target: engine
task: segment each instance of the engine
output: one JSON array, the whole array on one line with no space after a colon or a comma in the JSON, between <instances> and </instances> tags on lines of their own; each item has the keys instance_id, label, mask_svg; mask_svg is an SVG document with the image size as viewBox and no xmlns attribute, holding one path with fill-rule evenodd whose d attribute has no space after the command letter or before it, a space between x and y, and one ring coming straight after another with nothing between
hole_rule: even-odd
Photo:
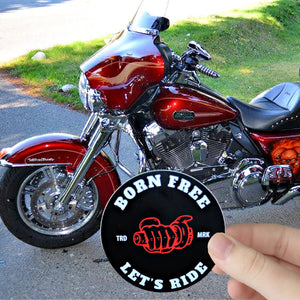
<instances>
[{"instance_id":1,"label":"engine","mask_svg":"<svg viewBox=\"0 0 300 300\"><path fill-rule=\"evenodd\" d=\"M250 158L246 152L242 153L241 148L233 146L231 137L232 137L230 129L226 124L219 124L195 130L167 130L161 127L154 121L144 127L144 132L148 146L156 159L156 168L169 168L182 171L189 174L208 185L212 192L221 190L223 195L227 194L227 198L232 199L227 203L222 201L222 199L218 199L223 208L246 207L261 204L270 200L272 203L281 204L296 196L300 195L300 186L295 187L296 191L292 190L294 181L291 166L287 165L273 165L267 166L261 158ZM231 186L231 192L224 190L224 186ZM232 182L225 185L219 181L229 180ZM290 190L290 195L282 197Z\"/></svg>"},{"instance_id":2,"label":"engine","mask_svg":"<svg viewBox=\"0 0 300 300\"><path fill-rule=\"evenodd\" d=\"M160 126L154 121L144 127L145 136L149 147L157 158L168 167L183 171L188 171L193 168L201 166L215 166L218 162L230 140L230 134L229 130L220 124L207 127L200 130L166 130Z\"/></svg>"}]
</instances>

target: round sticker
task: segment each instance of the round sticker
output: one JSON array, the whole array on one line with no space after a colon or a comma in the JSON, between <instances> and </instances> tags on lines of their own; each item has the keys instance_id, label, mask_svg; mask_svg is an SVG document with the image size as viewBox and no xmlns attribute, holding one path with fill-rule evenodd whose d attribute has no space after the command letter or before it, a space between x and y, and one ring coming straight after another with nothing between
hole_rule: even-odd
<instances>
[{"instance_id":1,"label":"round sticker","mask_svg":"<svg viewBox=\"0 0 300 300\"><path fill-rule=\"evenodd\" d=\"M104 211L101 224L101 235L104 251L115 270L126 280L136 286L150 291L163 292L176 291L191 286L207 275L214 265L207 251L207 244L211 236L217 232L224 232L225 228L223 215L218 203L206 187L192 177L185 174L173 171L164 171L160 170L143 173L131 179L124 184L113 194Z\"/></svg>"}]
</instances>

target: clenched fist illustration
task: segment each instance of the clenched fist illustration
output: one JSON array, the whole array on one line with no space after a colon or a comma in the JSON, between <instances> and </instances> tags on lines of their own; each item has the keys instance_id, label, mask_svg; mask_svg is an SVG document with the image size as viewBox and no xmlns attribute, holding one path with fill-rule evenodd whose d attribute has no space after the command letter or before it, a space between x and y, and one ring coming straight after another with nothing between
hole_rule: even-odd
<instances>
[{"instance_id":1,"label":"clenched fist illustration","mask_svg":"<svg viewBox=\"0 0 300 300\"><path fill-rule=\"evenodd\" d=\"M158 218L154 217L145 218L140 222L139 227L140 231L134 233L133 238L134 243L138 246L142 246L147 252L152 253L158 253L165 254L170 252L176 249L182 249L191 244L193 237L193 230L187 223L193 219L194 217L187 215L180 216L174 221L169 225L163 225Z\"/></svg>"}]
</instances>

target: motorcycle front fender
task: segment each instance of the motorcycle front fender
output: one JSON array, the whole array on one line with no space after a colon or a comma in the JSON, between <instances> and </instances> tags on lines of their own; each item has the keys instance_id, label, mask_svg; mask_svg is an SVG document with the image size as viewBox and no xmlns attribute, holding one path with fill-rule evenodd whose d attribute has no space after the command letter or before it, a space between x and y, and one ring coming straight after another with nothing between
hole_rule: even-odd
<instances>
[{"instance_id":1,"label":"motorcycle front fender","mask_svg":"<svg viewBox=\"0 0 300 300\"><path fill-rule=\"evenodd\" d=\"M84 156L87 150L87 143L79 139L79 137L73 135L53 133L53 134L40 135L24 140L12 147L2 149L0 153L0 165L6 167L15 167L54 166L66 166L68 172L73 172L76 168ZM120 185L120 179L111 160L104 151L101 151L87 173L87 178L92 178L97 186L102 208L104 208L111 195Z\"/></svg>"}]
</instances>

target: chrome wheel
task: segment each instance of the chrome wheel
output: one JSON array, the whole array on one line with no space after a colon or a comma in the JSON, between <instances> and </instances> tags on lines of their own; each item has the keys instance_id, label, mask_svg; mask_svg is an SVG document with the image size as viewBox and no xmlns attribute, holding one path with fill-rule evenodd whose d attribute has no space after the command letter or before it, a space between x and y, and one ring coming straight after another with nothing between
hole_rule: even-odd
<instances>
[{"instance_id":1,"label":"chrome wheel","mask_svg":"<svg viewBox=\"0 0 300 300\"><path fill-rule=\"evenodd\" d=\"M92 180L88 184L84 181L80 182L64 206L62 210L58 211L54 209L56 202L67 185L70 180L64 167L59 167L45 166L35 171L28 176L21 185L17 197L17 208L21 219L25 222L28 227L37 232L48 235L68 235L72 233L87 224L95 214L99 205L98 192L95 184Z\"/></svg>"}]
</instances>

